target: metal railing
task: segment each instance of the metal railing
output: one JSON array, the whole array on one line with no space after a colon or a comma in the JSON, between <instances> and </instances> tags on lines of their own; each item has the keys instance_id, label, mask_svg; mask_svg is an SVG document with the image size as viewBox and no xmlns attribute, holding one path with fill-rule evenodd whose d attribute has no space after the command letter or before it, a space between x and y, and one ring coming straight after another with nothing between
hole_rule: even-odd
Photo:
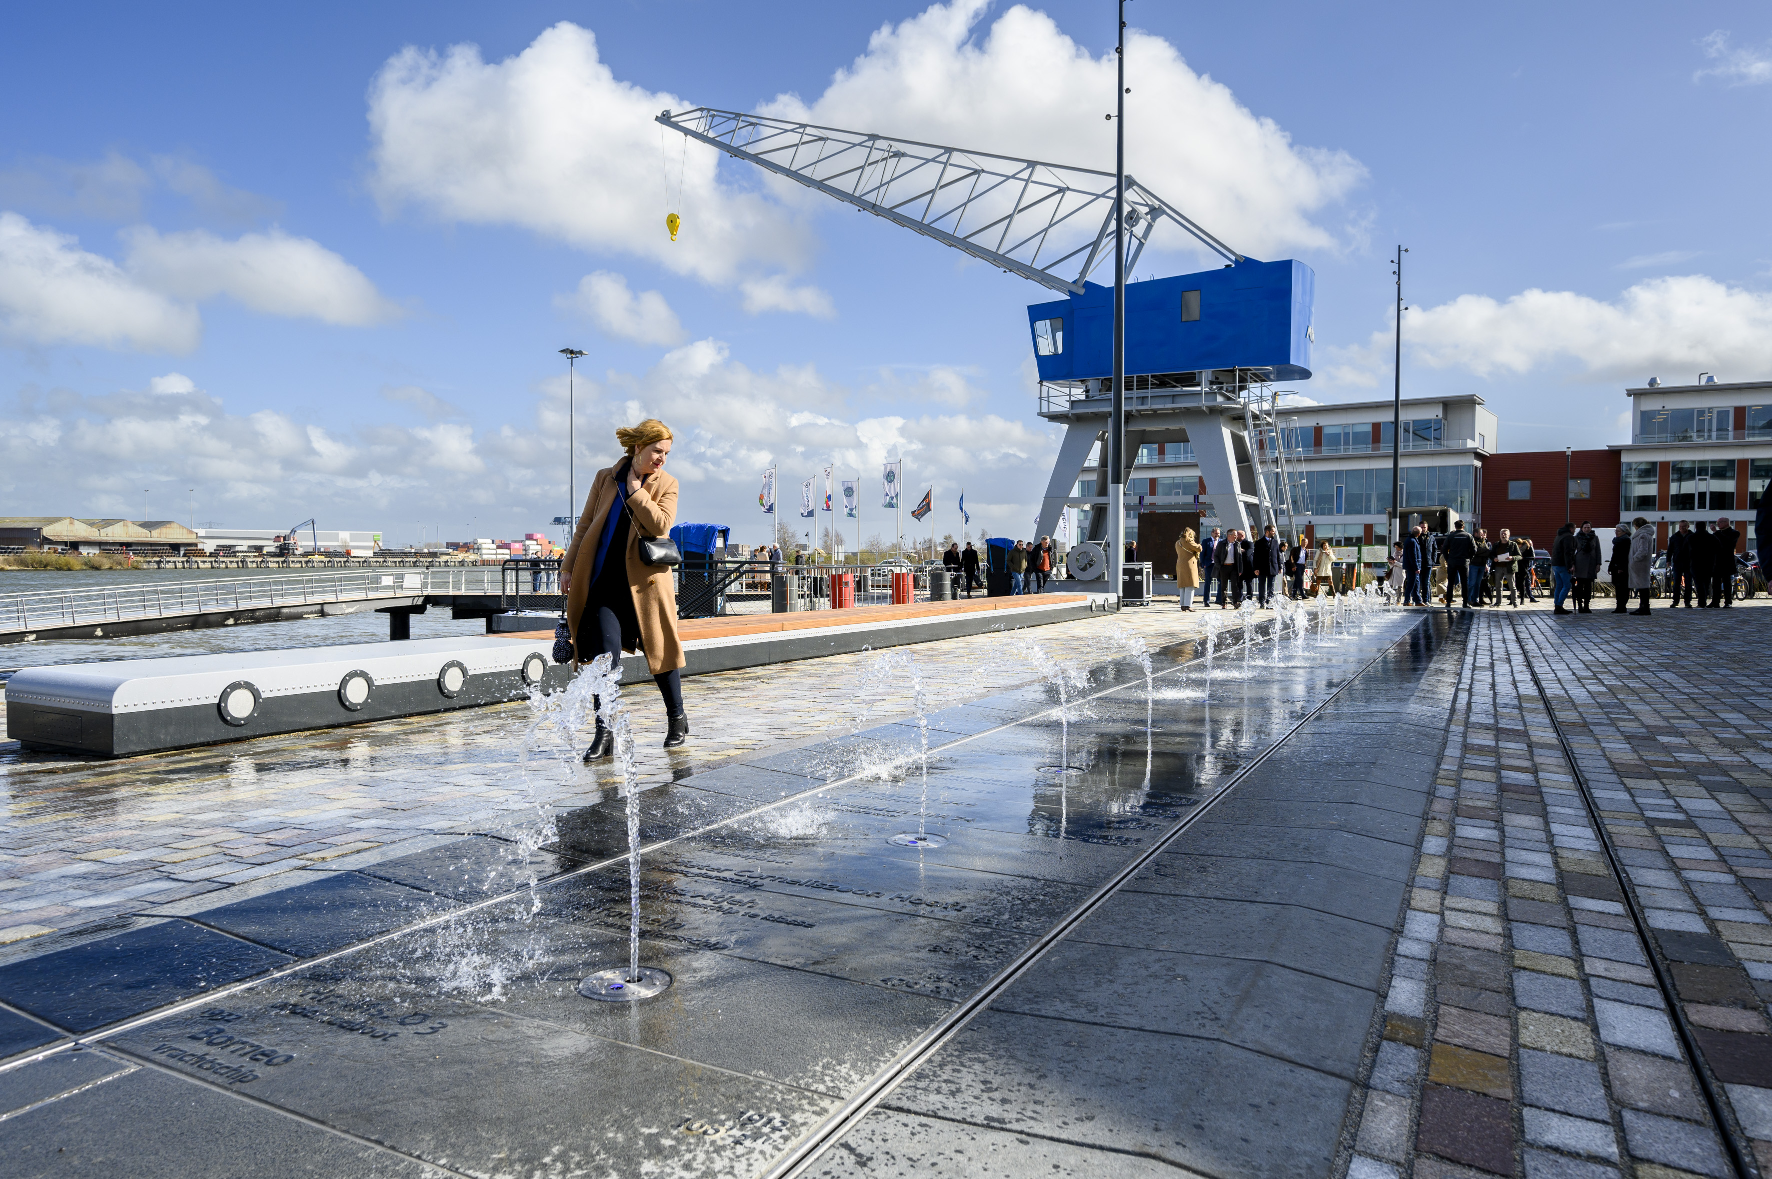
<instances>
[{"instance_id":1,"label":"metal railing","mask_svg":"<svg viewBox=\"0 0 1772 1179\"><path fill-rule=\"evenodd\" d=\"M493 593L499 582L496 568L466 568L387 572L358 570L259 577L153 581L86 589L53 590L0 595L0 631L22 631L243 610L454 593Z\"/></svg>"}]
</instances>

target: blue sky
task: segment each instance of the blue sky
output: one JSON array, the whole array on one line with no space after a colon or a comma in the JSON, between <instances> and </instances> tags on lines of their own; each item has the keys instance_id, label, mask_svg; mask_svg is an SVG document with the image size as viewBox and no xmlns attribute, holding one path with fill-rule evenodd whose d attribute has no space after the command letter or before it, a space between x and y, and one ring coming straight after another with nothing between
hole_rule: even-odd
<instances>
[{"instance_id":1,"label":"blue sky","mask_svg":"<svg viewBox=\"0 0 1772 1179\"><path fill-rule=\"evenodd\" d=\"M735 20L730 5L681 4L307 5L296 15L225 6L42 6L12 14L0 74L0 514L139 515L145 488L151 514L274 528L314 514L328 527L381 529L390 540L520 534L565 511L565 379L556 348L584 347L577 390L580 487L611 457L613 424L655 412L678 429L683 518L726 522L761 540L755 475L776 463L787 495L828 461L876 486L879 461L902 456L913 495L933 483L949 531L962 485L978 531L1026 533L1057 441L1032 410L1024 306L1047 293L882 222L769 187L738 162L687 158L682 241L665 242L665 167L651 116L666 100L753 110L795 98L824 122L1090 165L1111 163L1111 6L1103 1L1038 5L766 4ZM1259 258L1300 257L1317 270L1315 400L1361 399L1389 393L1389 250L1410 245L1405 393L1479 392L1500 415L1507 450L1595 446L1622 439L1623 385L1714 372L1724 380L1772 377L1772 249L1764 215L1772 92L1772 12L1752 4L1416 6L1189 5L1134 0L1128 167L1236 247ZM1148 254L1140 273L1176 273L1207 264L1178 247Z\"/></svg>"}]
</instances>

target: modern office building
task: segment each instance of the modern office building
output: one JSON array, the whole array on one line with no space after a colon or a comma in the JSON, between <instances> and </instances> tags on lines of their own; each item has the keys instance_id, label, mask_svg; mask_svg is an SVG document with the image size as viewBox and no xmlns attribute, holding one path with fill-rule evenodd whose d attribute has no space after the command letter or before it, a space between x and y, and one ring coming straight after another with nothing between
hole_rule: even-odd
<instances>
[{"instance_id":1,"label":"modern office building","mask_svg":"<svg viewBox=\"0 0 1772 1179\"><path fill-rule=\"evenodd\" d=\"M1652 378L1646 386L1625 390L1631 401L1631 441L1612 446L1620 465L1620 510L1625 519L1640 515L1655 522L1661 546L1680 521L1730 519L1742 535L1739 550L1758 549L1759 539L1753 535L1753 519L1772 474L1772 381L1720 383L1705 373L1696 384L1671 386Z\"/></svg>"},{"instance_id":2,"label":"modern office building","mask_svg":"<svg viewBox=\"0 0 1772 1179\"><path fill-rule=\"evenodd\" d=\"M1315 544L1326 538L1336 546L1383 543L1390 507L1393 401L1387 400L1337 404L1281 404L1277 416L1292 524ZM1401 478L1405 519L1443 530L1459 519L1474 527L1481 513L1485 462L1500 445L1498 420L1478 396L1439 397L1402 401ZM1128 540L1135 540L1139 512L1155 510L1211 512L1196 496L1203 490L1190 443L1149 444L1140 448L1126 492ZM1270 487L1281 528L1287 527L1286 495ZM1077 495L1091 495L1096 473L1086 468ZM1208 513L1201 524L1212 527L1216 522Z\"/></svg>"},{"instance_id":3,"label":"modern office building","mask_svg":"<svg viewBox=\"0 0 1772 1179\"><path fill-rule=\"evenodd\" d=\"M1621 518L1618 453L1610 449L1501 453L1490 456L1484 467L1482 521L1493 537L1504 527L1517 536L1529 536L1538 548L1548 550L1562 523L1589 521L1596 530L1610 530Z\"/></svg>"}]
</instances>

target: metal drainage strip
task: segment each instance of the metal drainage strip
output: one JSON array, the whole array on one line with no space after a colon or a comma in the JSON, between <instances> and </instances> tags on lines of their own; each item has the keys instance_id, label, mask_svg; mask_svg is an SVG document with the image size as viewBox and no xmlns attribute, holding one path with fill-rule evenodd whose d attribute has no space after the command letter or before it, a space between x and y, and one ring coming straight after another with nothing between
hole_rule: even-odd
<instances>
[{"instance_id":1,"label":"metal drainage strip","mask_svg":"<svg viewBox=\"0 0 1772 1179\"><path fill-rule=\"evenodd\" d=\"M1707 1061L1699 1047L1670 974L1625 871L1587 779L1562 728L1516 618L1508 616L1508 622L1559 743L1565 759L1593 823L1606 859L1625 899L1626 909L1644 946L1656 980L1714 1122L1719 1129L1735 1173L1743 1179L1754 1179L1761 1173L1751 1160L1753 1154L1741 1144L1744 1136L1718 1091Z\"/></svg>"},{"instance_id":2,"label":"metal drainage strip","mask_svg":"<svg viewBox=\"0 0 1772 1179\"><path fill-rule=\"evenodd\" d=\"M973 995L959 1004L895 1058L765 1172L761 1179L791 1179L804 1173L820 1156L866 1117L884 1099L1062 939L1253 772L1300 729L1324 711L1349 687L1427 620L1425 614L1367 660L1339 686L1221 785L1218 790L1112 876ZM1107 691L1117 691L1137 685L1121 685Z\"/></svg>"}]
</instances>

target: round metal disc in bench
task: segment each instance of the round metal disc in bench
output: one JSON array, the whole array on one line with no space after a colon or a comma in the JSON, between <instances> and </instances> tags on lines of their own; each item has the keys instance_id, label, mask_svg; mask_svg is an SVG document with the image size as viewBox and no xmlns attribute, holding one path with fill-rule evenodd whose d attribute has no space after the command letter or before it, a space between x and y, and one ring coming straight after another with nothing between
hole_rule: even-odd
<instances>
[{"instance_id":1,"label":"round metal disc in bench","mask_svg":"<svg viewBox=\"0 0 1772 1179\"><path fill-rule=\"evenodd\" d=\"M456 698L465 685L469 673L464 664L456 660L451 660L443 665L436 680L439 692L447 698Z\"/></svg>"},{"instance_id":2,"label":"round metal disc in bench","mask_svg":"<svg viewBox=\"0 0 1772 1179\"><path fill-rule=\"evenodd\" d=\"M540 652L531 652L524 660L521 668L521 672L524 683L529 686L539 685L545 677L548 662Z\"/></svg>"},{"instance_id":3,"label":"round metal disc in bench","mask_svg":"<svg viewBox=\"0 0 1772 1179\"><path fill-rule=\"evenodd\" d=\"M262 700L261 692L249 681L236 681L227 686L219 696L217 706L221 719L229 725L237 727L245 725L256 713Z\"/></svg>"},{"instance_id":4,"label":"round metal disc in bench","mask_svg":"<svg viewBox=\"0 0 1772 1179\"><path fill-rule=\"evenodd\" d=\"M344 676L338 687L338 700L345 709L352 711L361 710L368 701L374 686L374 681L365 671L353 670Z\"/></svg>"}]
</instances>

